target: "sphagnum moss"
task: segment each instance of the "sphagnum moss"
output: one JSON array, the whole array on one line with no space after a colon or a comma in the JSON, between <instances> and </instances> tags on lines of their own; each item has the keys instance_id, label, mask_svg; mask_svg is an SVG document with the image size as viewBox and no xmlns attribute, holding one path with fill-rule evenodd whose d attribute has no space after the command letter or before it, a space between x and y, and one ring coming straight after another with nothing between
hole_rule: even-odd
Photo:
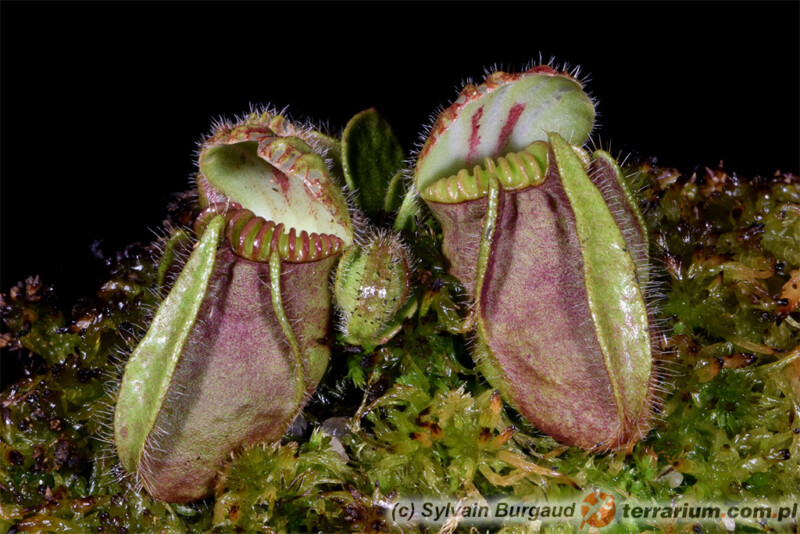
<instances>
[{"instance_id":1,"label":"sphagnum moss","mask_svg":"<svg viewBox=\"0 0 800 534\"><path fill-rule=\"evenodd\" d=\"M117 349L134 344L132 332L145 322L156 270L152 249L132 249L120 257L112 276L91 303L75 307L68 319L48 305L49 290L33 279L3 295L6 348L23 354L26 376L3 392L0 497L3 529L22 531L65 531L148 532L155 528L179 531L234 530L295 531L393 530L377 509L399 497L443 495L529 495L551 499L580 497L591 487L609 488L622 496L657 501L727 499L748 504L797 499L800 451L798 367L772 363L791 356L797 344L797 311L786 312L781 291L795 266L800 181L793 174L749 181L726 173L724 183L712 191L698 186L723 176L721 169L690 177L647 164L631 169L648 208L644 213L665 266L665 298L661 315L672 324L670 366L676 374L653 433L628 452L590 456L537 434L514 413L503 409L494 394L468 369L463 346L452 334L457 285L443 271L434 222L419 225L412 247L422 260L417 275L424 292L424 313L407 324L392 343L371 353L338 354L361 373L367 389L363 401L350 394L350 412L359 416L335 436L316 431L292 436L282 445L255 447L234 459L218 487L216 502L190 507L171 507L147 498L116 478L108 443L110 397L103 386L118 373ZM353 373L329 372L326 396L352 388ZM308 420L320 424L333 409L322 400L309 406ZM613 527L619 531L668 528L668 524L621 523ZM703 524L703 531L723 529ZM741 294L764 296L742 299Z\"/></svg>"},{"instance_id":2,"label":"sphagnum moss","mask_svg":"<svg viewBox=\"0 0 800 534\"><path fill-rule=\"evenodd\" d=\"M655 260L664 264L656 280L665 295L657 311L668 333L663 342L663 367L670 373L652 430L642 441L616 453L596 454L557 444L508 407L473 369L460 329L466 313L463 288L449 274L441 252L442 231L432 218L409 217L404 238L418 262L413 277L418 312L402 322L394 338L367 352L336 338L331 357L341 363L328 370L315 397L280 443L240 450L224 468L212 499L191 505L170 505L151 499L120 471L110 442L114 383L120 377L122 364L158 302L153 286L176 275L159 266L155 247L132 247L118 257L109 280L94 297L63 316L49 304L49 289L33 278L3 294L4 358L19 354L25 376L0 395L0 531L105 532L384 532L401 530L383 512L399 499L468 496L580 500L596 488L648 502L724 501L754 504L800 500L800 318L794 286L800 266L800 178L789 174L747 180L718 168L691 175L645 163L625 167L624 174L643 209ZM601 532L680 531L725 532L725 524L637 520L630 518L614 522ZM544 524L542 532L573 532L577 524ZM438 532L439 526L404 525L402 532ZM740 530L765 530L756 520L738 520ZM502 533L529 532L527 525L504 525ZM795 523L782 523L777 530L796 531ZM470 525L458 524L453 532L470 532Z\"/></svg>"}]
</instances>

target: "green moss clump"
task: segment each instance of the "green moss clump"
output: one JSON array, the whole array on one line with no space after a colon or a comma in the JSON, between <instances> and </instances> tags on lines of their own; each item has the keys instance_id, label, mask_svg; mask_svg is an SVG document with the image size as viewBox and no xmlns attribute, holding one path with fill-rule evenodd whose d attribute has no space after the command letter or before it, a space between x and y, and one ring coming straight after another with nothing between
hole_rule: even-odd
<instances>
[{"instance_id":1,"label":"green moss clump","mask_svg":"<svg viewBox=\"0 0 800 534\"><path fill-rule=\"evenodd\" d=\"M156 248L132 246L117 258L109 279L92 300L83 301L73 308L69 319L51 305L52 291L34 277L18 285L2 298L3 319L11 332L3 358L19 352L25 376L0 394L0 451L0 531L69 532L183 532L193 524L200 532L209 524L181 517L166 504L152 501L121 476L114 453L110 427L114 401L113 392L124 362L124 354L136 344L138 334L158 300L151 289L154 285Z\"/></svg>"},{"instance_id":2,"label":"green moss clump","mask_svg":"<svg viewBox=\"0 0 800 534\"><path fill-rule=\"evenodd\" d=\"M309 440L301 445L296 442L260 446L243 451L225 472L214 507L214 522L219 532L256 531L263 529L267 532L290 532L305 531L313 525L324 531L341 524L347 512L346 503L352 499L352 494L342 491L342 487L354 480L355 472L348 464L340 443L336 449L330 444L335 439L318 430L313 432Z\"/></svg>"},{"instance_id":3,"label":"green moss clump","mask_svg":"<svg viewBox=\"0 0 800 534\"><path fill-rule=\"evenodd\" d=\"M385 511L402 498L515 498L539 501L578 500L597 488L614 493L620 501L765 504L800 500L800 317L791 284L800 266L800 180L792 174L748 181L719 169L687 176L648 163L627 168L633 189L639 191L652 238L654 260L662 264L651 292L664 294L655 311L664 325L659 368L662 392L651 432L631 449L601 455L561 446L506 407L473 368L460 327L467 312L460 286L446 274L438 226L430 219L411 221L404 236L418 262L415 283L419 307L390 342L369 352L336 340L331 366L316 395L282 442L237 452L220 477L215 498L189 506L172 506L149 499L118 467L109 430L116 386L128 351L135 345L159 299L159 288L177 268L170 259L159 267L156 247L132 248L118 258L110 277L95 297L64 315L50 305L49 290L33 278L3 296L5 358L19 357L25 376L0 394L0 532L401 532L439 532L440 525L397 525ZM678 531L728 532L725 522L626 519L619 517L601 532ZM741 531L791 530L798 525L738 520ZM480 531L530 532L531 522L480 527ZM579 523L542 523L539 532L573 532ZM167 254L180 257L192 240L183 236ZM471 525L460 523L448 532L471 532Z\"/></svg>"}]
</instances>

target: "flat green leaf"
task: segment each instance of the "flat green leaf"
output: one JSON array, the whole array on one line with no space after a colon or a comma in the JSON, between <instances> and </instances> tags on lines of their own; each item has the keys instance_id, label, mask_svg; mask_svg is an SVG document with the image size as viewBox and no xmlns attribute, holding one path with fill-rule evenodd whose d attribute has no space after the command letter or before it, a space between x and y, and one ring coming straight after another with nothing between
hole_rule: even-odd
<instances>
[{"instance_id":1,"label":"flat green leaf","mask_svg":"<svg viewBox=\"0 0 800 534\"><path fill-rule=\"evenodd\" d=\"M397 175L404 163L404 152L389 124L375 109L371 108L358 114L351 119L345 128L342 139L342 158L344 174L347 185L355 192L358 205L367 215L373 217L386 208L394 209L400 204L402 191L396 186L399 179Z\"/></svg>"}]
</instances>

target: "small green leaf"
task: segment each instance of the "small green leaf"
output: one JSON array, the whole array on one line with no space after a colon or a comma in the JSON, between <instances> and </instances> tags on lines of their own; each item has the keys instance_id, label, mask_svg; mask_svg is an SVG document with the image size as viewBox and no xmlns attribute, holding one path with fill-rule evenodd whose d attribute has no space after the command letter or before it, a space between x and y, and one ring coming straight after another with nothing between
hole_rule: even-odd
<instances>
[{"instance_id":1,"label":"small green leaf","mask_svg":"<svg viewBox=\"0 0 800 534\"><path fill-rule=\"evenodd\" d=\"M403 185L405 174L405 169L401 169L396 172L389 182L387 192L384 201L384 211L388 213L393 212L400 207L402 201L404 196L403 191Z\"/></svg>"},{"instance_id":2,"label":"small green leaf","mask_svg":"<svg viewBox=\"0 0 800 534\"><path fill-rule=\"evenodd\" d=\"M358 114L351 119L344 130L342 140L342 157L344 174L347 185L354 191L360 208L369 216L373 217L383 210L391 211L399 205L401 192L397 186L399 181L398 172L403 167L404 153L388 122L372 107Z\"/></svg>"},{"instance_id":3,"label":"small green leaf","mask_svg":"<svg viewBox=\"0 0 800 534\"><path fill-rule=\"evenodd\" d=\"M411 232L415 216L420 214L420 208L416 189L412 186L408 190L404 196L396 217L393 230L398 231Z\"/></svg>"}]
</instances>

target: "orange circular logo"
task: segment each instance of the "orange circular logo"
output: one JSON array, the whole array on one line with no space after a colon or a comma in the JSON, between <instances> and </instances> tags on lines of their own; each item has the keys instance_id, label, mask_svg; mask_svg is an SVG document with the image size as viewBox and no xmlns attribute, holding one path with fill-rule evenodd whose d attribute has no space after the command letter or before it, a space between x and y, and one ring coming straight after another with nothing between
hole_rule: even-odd
<instances>
[{"instance_id":1,"label":"orange circular logo","mask_svg":"<svg viewBox=\"0 0 800 534\"><path fill-rule=\"evenodd\" d=\"M583 519L580 529L581 531L587 525L598 528L603 527L611 523L614 518L616 509L613 495L604 493L599 491L595 491L587 496L584 500L581 506L581 511Z\"/></svg>"}]
</instances>

